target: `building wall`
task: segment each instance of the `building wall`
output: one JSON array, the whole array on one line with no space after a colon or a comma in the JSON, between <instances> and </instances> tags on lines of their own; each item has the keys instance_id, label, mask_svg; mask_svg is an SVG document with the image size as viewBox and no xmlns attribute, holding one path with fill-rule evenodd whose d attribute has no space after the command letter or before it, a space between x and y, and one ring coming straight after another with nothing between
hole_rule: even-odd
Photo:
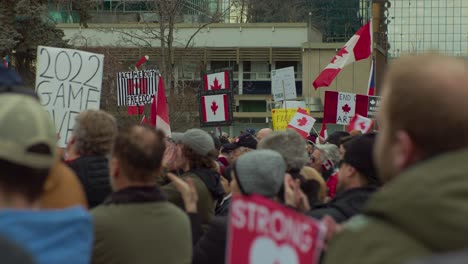
<instances>
[{"instance_id":1,"label":"building wall","mask_svg":"<svg viewBox=\"0 0 468 264\"><path fill-rule=\"evenodd\" d=\"M301 44L308 41L308 28L306 23L287 23L281 24L273 23L271 24L214 24L207 26L198 32L190 43L188 47L209 47L213 48L228 47L295 47L300 48ZM153 24L149 26L142 24L90 24L88 28L82 28L75 24L59 24L58 28L63 29L65 34L65 38L71 40L71 44L78 46L102 46L137 47L160 46L160 40L151 36L159 33L159 24ZM189 24L175 24L174 47L185 47L192 36L200 27ZM310 37L314 39L321 38L320 32L314 30Z\"/></svg>"}]
</instances>

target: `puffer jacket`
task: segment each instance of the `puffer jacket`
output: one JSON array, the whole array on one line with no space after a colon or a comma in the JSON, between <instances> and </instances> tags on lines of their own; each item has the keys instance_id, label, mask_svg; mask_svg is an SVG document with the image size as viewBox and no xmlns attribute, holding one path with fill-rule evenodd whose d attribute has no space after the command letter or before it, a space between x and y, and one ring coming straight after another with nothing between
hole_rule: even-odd
<instances>
[{"instance_id":1,"label":"puffer jacket","mask_svg":"<svg viewBox=\"0 0 468 264\"><path fill-rule=\"evenodd\" d=\"M76 174L80 180L84 188L90 209L102 203L111 192L111 188L109 180L109 176L108 159L104 156L83 156L73 160L67 162L70 167Z\"/></svg>"}]
</instances>

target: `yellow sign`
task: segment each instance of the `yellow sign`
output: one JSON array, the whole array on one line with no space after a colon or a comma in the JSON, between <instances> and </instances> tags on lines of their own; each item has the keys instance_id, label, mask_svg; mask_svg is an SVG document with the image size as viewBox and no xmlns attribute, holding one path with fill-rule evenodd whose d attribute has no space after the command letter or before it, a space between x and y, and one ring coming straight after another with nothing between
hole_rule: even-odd
<instances>
[{"instance_id":1,"label":"yellow sign","mask_svg":"<svg viewBox=\"0 0 468 264\"><path fill-rule=\"evenodd\" d=\"M286 109L273 109L272 112L272 120L273 130L278 131L286 130L288 124L295 114L297 110L297 108L288 108ZM305 109L309 115L310 114L310 110L306 108Z\"/></svg>"}]
</instances>

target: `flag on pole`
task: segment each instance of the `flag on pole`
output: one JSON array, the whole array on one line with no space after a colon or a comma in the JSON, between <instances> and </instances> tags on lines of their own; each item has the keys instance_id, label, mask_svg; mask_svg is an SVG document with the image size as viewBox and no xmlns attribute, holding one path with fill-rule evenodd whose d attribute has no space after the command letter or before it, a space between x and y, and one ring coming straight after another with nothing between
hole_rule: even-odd
<instances>
[{"instance_id":1,"label":"flag on pole","mask_svg":"<svg viewBox=\"0 0 468 264\"><path fill-rule=\"evenodd\" d=\"M139 70L141 66L149 60L149 56L148 55L144 55L146 56L141 57L137 62L135 65L136 70Z\"/></svg>"},{"instance_id":2,"label":"flag on pole","mask_svg":"<svg viewBox=\"0 0 468 264\"><path fill-rule=\"evenodd\" d=\"M369 22L359 29L356 33L338 52L333 58L330 63L318 76L313 83L314 88L316 89L324 86L328 87L333 81L342 69L345 66L360 60L368 58L372 52L372 29Z\"/></svg>"},{"instance_id":3,"label":"flag on pole","mask_svg":"<svg viewBox=\"0 0 468 264\"><path fill-rule=\"evenodd\" d=\"M327 124L323 121L322 125L321 130L319 133L319 135L316 139L316 144L322 144L328 137L327 129L326 125Z\"/></svg>"},{"instance_id":4,"label":"flag on pole","mask_svg":"<svg viewBox=\"0 0 468 264\"><path fill-rule=\"evenodd\" d=\"M144 125L148 124L148 119L147 121L146 115L143 115L143 117L140 123L142 125Z\"/></svg>"},{"instance_id":5,"label":"flag on pole","mask_svg":"<svg viewBox=\"0 0 468 264\"><path fill-rule=\"evenodd\" d=\"M167 99L166 99L164 83L163 78L159 75L158 88L157 95L154 96L151 106L150 115L150 124L157 129L162 130L166 136L170 136L171 132L168 112Z\"/></svg>"},{"instance_id":6,"label":"flag on pole","mask_svg":"<svg viewBox=\"0 0 468 264\"><path fill-rule=\"evenodd\" d=\"M371 96L375 95L375 58L373 58L371 66L370 75L369 80L368 91L367 95Z\"/></svg>"},{"instance_id":7,"label":"flag on pole","mask_svg":"<svg viewBox=\"0 0 468 264\"><path fill-rule=\"evenodd\" d=\"M306 110L301 108L298 108L298 110L289 123L287 127L296 130L303 138L307 138L316 120L308 114Z\"/></svg>"},{"instance_id":8,"label":"flag on pole","mask_svg":"<svg viewBox=\"0 0 468 264\"><path fill-rule=\"evenodd\" d=\"M358 114L356 114L351 120L347 128L348 132L355 130L361 131L364 134L369 132L372 128L374 124L374 122L372 119L364 117Z\"/></svg>"}]
</instances>

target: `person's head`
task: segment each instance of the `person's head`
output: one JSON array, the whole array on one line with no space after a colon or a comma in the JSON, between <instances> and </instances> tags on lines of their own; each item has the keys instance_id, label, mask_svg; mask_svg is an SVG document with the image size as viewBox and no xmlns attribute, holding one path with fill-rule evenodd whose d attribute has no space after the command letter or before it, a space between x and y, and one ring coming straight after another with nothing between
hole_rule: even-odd
<instances>
[{"instance_id":1,"label":"person's head","mask_svg":"<svg viewBox=\"0 0 468 264\"><path fill-rule=\"evenodd\" d=\"M165 142L164 133L145 126L137 125L126 127L121 129L114 141L112 152L112 157L110 163L110 177L113 190L116 191L131 186L154 185L156 178L159 174L162 165L162 161L165 150Z\"/></svg>"},{"instance_id":2,"label":"person's head","mask_svg":"<svg viewBox=\"0 0 468 264\"><path fill-rule=\"evenodd\" d=\"M256 132L254 128L248 128L244 131L247 133L255 136Z\"/></svg>"},{"instance_id":3,"label":"person's head","mask_svg":"<svg viewBox=\"0 0 468 264\"><path fill-rule=\"evenodd\" d=\"M346 151L340 165L340 168L338 174L338 180L337 191L339 192L359 187L370 186L379 186L380 182L377 175L372 154L376 135L372 133L373 134L366 134L359 136L357 136L345 143L344 143Z\"/></svg>"},{"instance_id":4,"label":"person's head","mask_svg":"<svg viewBox=\"0 0 468 264\"><path fill-rule=\"evenodd\" d=\"M164 168L172 172L177 172L186 170L187 164L186 160L182 153L181 137L182 137L184 133L172 132L170 137L166 139L166 149L164 153L163 161L162 163Z\"/></svg>"},{"instance_id":5,"label":"person's head","mask_svg":"<svg viewBox=\"0 0 468 264\"><path fill-rule=\"evenodd\" d=\"M261 141L258 146L259 149L268 149L273 150L280 153L287 165L288 171L300 171L307 162L308 158L307 152L306 141L294 130L289 129L285 131L272 132Z\"/></svg>"},{"instance_id":6,"label":"person's head","mask_svg":"<svg viewBox=\"0 0 468 264\"><path fill-rule=\"evenodd\" d=\"M221 173L221 183L225 194L230 194L231 192L230 184L232 180L232 176L233 166L228 166L223 169Z\"/></svg>"},{"instance_id":7,"label":"person's head","mask_svg":"<svg viewBox=\"0 0 468 264\"><path fill-rule=\"evenodd\" d=\"M216 163L213 159L213 155L216 155L217 152L215 148L214 142L210 134L200 129L189 129L180 137L180 141L182 145L182 153L184 157L188 163L188 169L208 168L209 169L216 170Z\"/></svg>"},{"instance_id":8,"label":"person's head","mask_svg":"<svg viewBox=\"0 0 468 264\"><path fill-rule=\"evenodd\" d=\"M301 175L304 177L305 181L312 181L316 182L316 188L315 197L311 197L314 199L308 199L311 200L315 200L315 203L323 203L326 197L326 191L327 189L326 184L323 178L319 172L311 167L307 166L304 166L300 172L300 176Z\"/></svg>"},{"instance_id":9,"label":"person's head","mask_svg":"<svg viewBox=\"0 0 468 264\"><path fill-rule=\"evenodd\" d=\"M56 146L56 130L49 116L45 110L34 97L16 94L0 94L0 119L2 126L0 130L0 206L14 208L27 208L38 207L38 202L43 190L50 169L57 159Z\"/></svg>"},{"instance_id":10,"label":"person's head","mask_svg":"<svg viewBox=\"0 0 468 264\"><path fill-rule=\"evenodd\" d=\"M40 99L34 90L27 87L25 85L18 73L11 69L5 68L7 67L0 66L0 94L8 93L12 93L25 95L30 96L38 100Z\"/></svg>"},{"instance_id":11,"label":"person's head","mask_svg":"<svg viewBox=\"0 0 468 264\"><path fill-rule=\"evenodd\" d=\"M111 150L113 142L117 134L117 124L115 118L107 112L100 110L85 110L75 117L75 124L72 135L67 144L67 151L72 153L77 156L94 155L101 156L109 154Z\"/></svg>"},{"instance_id":12,"label":"person's head","mask_svg":"<svg viewBox=\"0 0 468 264\"><path fill-rule=\"evenodd\" d=\"M234 144L235 148L233 151L232 159L235 160L241 156L242 155L257 148L257 140L254 135L253 135L249 133L244 133L235 140Z\"/></svg>"},{"instance_id":13,"label":"person's head","mask_svg":"<svg viewBox=\"0 0 468 264\"><path fill-rule=\"evenodd\" d=\"M350 133L343 131L336 131L329 135L326 140L325 143L333 144L339 147L340 142L341 138L345 137L350 136Z\"/></svg>"},{"instance_id":14,"label":"person's head","mask_svg":"<svg viewBox=\"0 0 468 264\"><path fill-rule=\"evenodd\" d=\"M330 161L333 165L337 165L340 160L339 152L339 148L336 145L332 144L316 144L311 158L311 166L318 171L324 172L323 171L324 164L326 168L327 161Z\"/></svg>"},{"instance_id":15,"label":"person's head","mask_svg":"<svg viewBox=\"0 0 468 264\"><path fill-rule=\"evenodd\" d=\"M262 128L264 129L260 129L257 135L257 140L260 141L273 131L271 128Z\"/></svg>"},{"instance_id":16,"label":"person's head","mask_svg":"<svg viewBox=\"0 0 468 264\"><path fill-rule=\"evenodd\" d=\"M347 137L343 137L340 141L339 150L340 160L343 160L345 152L346 152L345 145L346 142L350 141L353 137L354 136L349 136Z\"/></svg>"},{"instance_id":17,"label":"person's head","mask_svg":"<svg viewBox=\"0 0 468 264\"><path fill-rule=\"evenodd\" d=\"M404 56L390 65L384 81L382 99L378 116L380 130L377 139L375 151L375 158L379 175L384 181L390 180L409 167L425 159L464 148L468 147L468 105L466 101L468 94L468 66L465 60L439 55Z\"/></svg>"},{"instance_id":18,"label":"person's head","mask_svg":"<svg viewBox=\"0 0 468 264\"><path fill-rule=\"evenodd\" d=\"M275 198L278 194L283 182L286 171L286 165L280 154L271 150L255 150L241 156L233 165L232 175L232 179L230 184L231 190L233 194L245 194L243 195L258 194L270 198Z\"/></svg>"}]
</instances>

